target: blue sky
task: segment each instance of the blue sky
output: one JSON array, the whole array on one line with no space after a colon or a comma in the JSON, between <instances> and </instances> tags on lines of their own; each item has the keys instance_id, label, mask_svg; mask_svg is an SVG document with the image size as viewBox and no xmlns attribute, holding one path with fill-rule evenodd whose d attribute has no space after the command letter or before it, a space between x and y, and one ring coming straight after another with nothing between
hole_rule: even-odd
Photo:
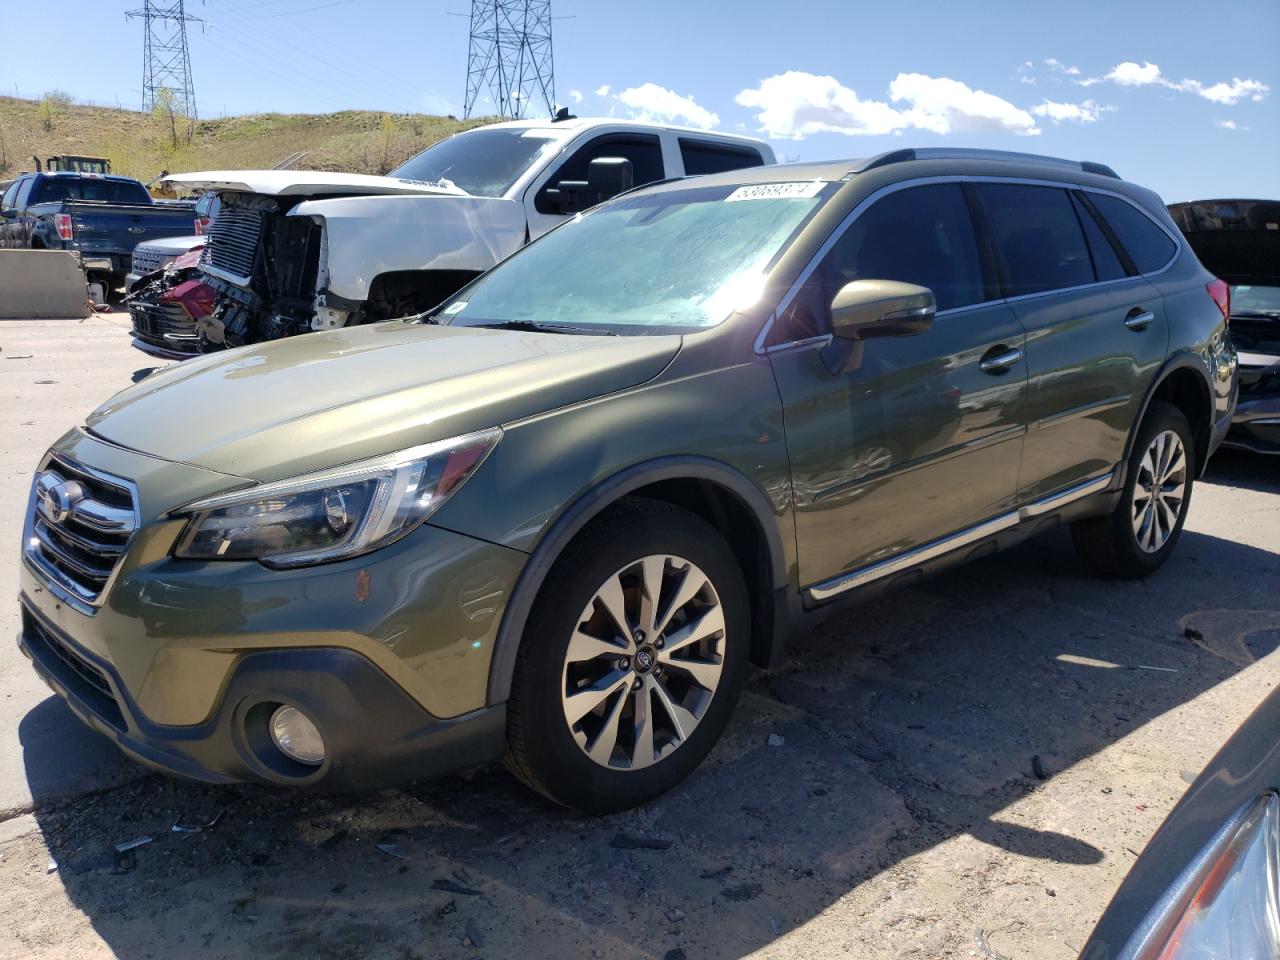
<instances>
[{"instance_id":1,"label":"blue sky","mask_svg":"<svg viewBox=\"0 0 1280 960\"><path fill-rule=\"evenodd\" d=\"M780 157L804 160L867 155L904 146L970 146L1029 151L1109 163L1125 177L1156 189L1168 200L1234 196L1280 197L1280 0L1197 2L1122 0L1056 3L1004 0L878 3L825 2L553 0L557 97L580 115L646 116L767 136ZM189 12L209 22L190 36L196 92L202 115L353 108L461 113L467 38L467 0L187 0ZM35 16L58 28L30 43L20 0L0 0L7 24L0 62L0 89L32 97L56 86L85 101L136 106L140 97L142 25L122 15L142 0L61 0Z\"/></svg>"}]
</instances>

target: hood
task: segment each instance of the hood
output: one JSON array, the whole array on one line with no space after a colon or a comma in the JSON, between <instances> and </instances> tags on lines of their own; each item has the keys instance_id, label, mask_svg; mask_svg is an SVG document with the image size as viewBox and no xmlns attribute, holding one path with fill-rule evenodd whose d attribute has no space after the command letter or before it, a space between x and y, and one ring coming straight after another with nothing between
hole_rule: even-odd
<instances>
[{"instance_id":1,"label":"hood","mask_svg":"<svg viewBox=\"0 0 1280 960\"><path fill-rule=\"evenodd\" d=\"M273 170L231 170L227 171L210 171L168 175L162 182L186 190L236 191L273 196L427 194L468 195L453 185L370 175L315 171Z\"/></svg>"},{"instance_id":2,"label":"hood","mask_svg":"<svg viewBox=\"0 0 1280 960\"><path fill-rule=\"evenodd\" d=\"M1218 277L1233 285L1280 286L1280 201L1246 200L1210 200L1174 204L1169 207L1170 214L1203 265Z\"/></svg>"},{"instance_id":3,"label":"hood","mask_svg":"<svg viewBox=\"0 0 1280 960\"><path fill-rule=\"evenodd\" d=\"M166 367L110 399L86 420L89 431L107 441L157 457L266 482L515 421L638 385L657 376L675 356L682 340L677 336L614 337L552 334L429 325L395 321L299 336L214 354Z\"/></svg>"},{"instance_id":4,"label":"hood","mask_svg":"<svg viewBox=\"0 0 1280 960\"><path fill-rule=\"evenodd\" d=\"M160 239L143 243L135 247L135 252L158 254L167 256L184 254L190 251L197 251L203 248L207 242L208 237L199 235L191 235Z\"/></svg>"}]
</instances>

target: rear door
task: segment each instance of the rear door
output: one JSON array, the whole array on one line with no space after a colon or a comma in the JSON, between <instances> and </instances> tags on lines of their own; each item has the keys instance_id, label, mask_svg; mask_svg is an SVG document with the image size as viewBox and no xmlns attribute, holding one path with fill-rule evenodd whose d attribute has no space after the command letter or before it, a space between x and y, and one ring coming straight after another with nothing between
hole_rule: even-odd
<instances>
[{"instance_id":1,"label":"rear door","mask_svg":"<svg viewBox=\"0 0 1280 960\"><path fill-rule=\"evenodd\" d=\"M1014 507L1025 414L1026 368L1022 360L1025 336L1013 311L995 299L994 284L984 269L966 196L958 182L900 188L877 199L840 234L792 297L782 303L765 342L783 402L796 512L800 576L806 586L844 576L1010 511ZM840 287L855 279L892 279L920 284L933 290L940 310L931 329L914 336L849 342L831 339L829 304Z\"/></svg>"},{"instance_id":2,"label":"rear door","mask_svg":"<svg viewBox=\"0 0 1280 960\"><path fill-rule=\"evenodd\" d=\"M1008 302L1027 331L1028 430L1023 451L1020 484L1023 501L1035 500L1106 475L1121 461L1128 435L1144 399L1145 387L1166 356L1168 335L1162 297L1132 266L1126 255L1095 219L1079 192L1058 185L994 182L973 185L991 238Z\"/></svg>"},{"instance_id":3,"label":"rear door","mask_svg":"<svg viewBox=\"0 0 1280 960\"><path fill-rule=\"evenodd\" d=\"M18 234L16 220L17 211L16 204L17 195L25 183L25 178L19 177L8 186L0 200L0 211L10 211L11 217L0 218L0 248L17 247L16 238Z\"/></svg>"}]
</instances>

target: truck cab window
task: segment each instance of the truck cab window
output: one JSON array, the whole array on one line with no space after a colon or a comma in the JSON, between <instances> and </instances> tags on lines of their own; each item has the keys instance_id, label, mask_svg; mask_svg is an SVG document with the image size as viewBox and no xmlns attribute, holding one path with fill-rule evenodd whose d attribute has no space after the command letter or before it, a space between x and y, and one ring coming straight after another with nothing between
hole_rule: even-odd
<instances>
[{"instance_id":1,"label":"truck cab window","mask_svg":"<svg viewBox=\"0 0 1280 960\"><path fill-rule=\"evenodd\" d=\"M633 173L633 184L637 187L660 180L665 177L660 139L656 136L636 134L599 136L579 149L561 164L541 188L535 200L535 208L541 213L556 214L562 212L548 194L561 180L586 181L591 160L604 157L620 157L631 161Z\"/></svg>"}]
</instances>

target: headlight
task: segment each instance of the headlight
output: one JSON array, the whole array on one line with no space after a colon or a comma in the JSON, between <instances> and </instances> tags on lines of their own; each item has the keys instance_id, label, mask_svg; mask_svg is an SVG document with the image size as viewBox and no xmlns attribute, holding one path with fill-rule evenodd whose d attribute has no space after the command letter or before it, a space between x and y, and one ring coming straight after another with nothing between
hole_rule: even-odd
<instances>
[{"instance_id":1,"label":"headlight","mask_svg":"<svg viewBox=\"0 0 1280 960\"><path fill-rule=\"evenodd\" d=\"M1280 892L1277 888L1280 863L1280 797L1268 792L1227 823L1180 876L1120 955L1127 960L1247 960L1280 957Z\"/></svg>"},{"instance_id":2,"label":"headlight","mask_svg":"<svg viewBox=\"0 0 1280 960\"><path fill-rule=\"evenodd\" d=\"M191 518L173 554L181 558L205 560L258 560L270 567L293 567L350 557L389 543L418 526L447 500L477 468L502 434L496 428L292 479L263 485L193 503L174 513Z\"/></svg>"}]
</instances>

